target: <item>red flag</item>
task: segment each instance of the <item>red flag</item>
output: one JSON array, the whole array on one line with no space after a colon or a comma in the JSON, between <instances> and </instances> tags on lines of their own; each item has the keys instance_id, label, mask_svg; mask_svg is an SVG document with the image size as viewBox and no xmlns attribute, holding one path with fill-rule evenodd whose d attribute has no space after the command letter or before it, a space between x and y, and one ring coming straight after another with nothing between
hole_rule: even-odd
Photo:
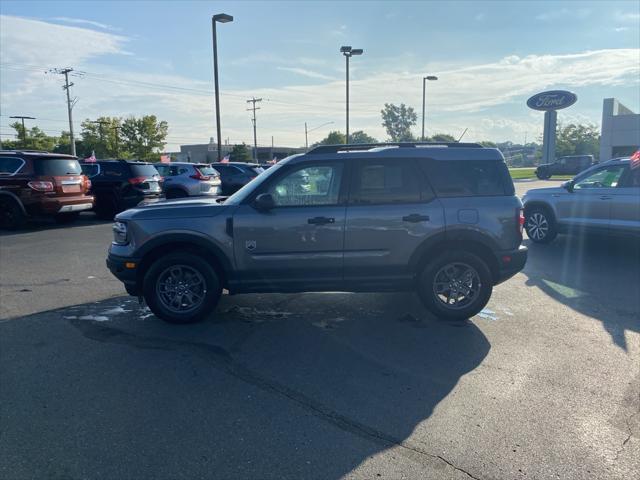
<instances>
[{"instance_id":1,"label":"red flag","mask_svg":"<svg viewBox=\"0 0 640 480\"><path fill-rule=\"evenodd\" d=\"M95 163L96 161L95 153L93 150L91 156L84 159L84 162L87 163Z\"/></svg>"},{"instance_id":2,"label":"red flag","mask_svg":"<svg viewBox=\"0 0 640 480\"><path fill-rule=\"evenodd\" d=\"M160 158L160 162L163 163L170 163L170 159L171 161L170 155L161 155Z\"/></svg>"},{"instance_id":3,"label":"red flag","mask_svg":"<svg viewBox=\"0 0 640 480\"><path fill-rule=\"evenodd\" d=\"M630 158L630 168L632 169L636 168L640 168L640 150L639 148Z\"/></svg>"},{"instance_id":4,"label":"red flag","mask_svg":"<svg viewBox=\"0 0 640 480\"><path fill-rule=\"evenodd\" d=\"M229 155L227 155L223 157L220 161L220 163L229 163L230 157L229 159Z\"/></svg>"}]
</instances>

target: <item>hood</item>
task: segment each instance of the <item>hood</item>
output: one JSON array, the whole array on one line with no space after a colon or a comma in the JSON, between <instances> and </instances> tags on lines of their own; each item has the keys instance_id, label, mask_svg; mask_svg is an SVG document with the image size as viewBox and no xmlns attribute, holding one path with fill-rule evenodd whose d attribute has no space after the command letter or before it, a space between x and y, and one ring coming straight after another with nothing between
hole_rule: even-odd
<instances>
[{"instance_id":1,"label":"hood","mask_svg":"<svg viewBox=\"0 0 640 480\"><path fill-rule=\"evenodd\" d=\"M139 220L169 218L210 217L218 215L229 208L229 207L217 202L215 198L198 197L194 198L187 198L181 199L163 200L150 203L143 203L136 207L125 211L116 216L116 220Z\"/></svg>"},{"instance_id":2,"label":"hood","mask_svg":"<svg viewBox=\"0 0 640 480\"><path fill-rule=\"evenodd\" d=\"M532 189L528 190L525 194L525 197L545 197L549 196L553 194L559 194L563 193L564 194L568 193L566 189L562 187L558 186L559 187L551 187Z\"/></svg>"}]
</instances>

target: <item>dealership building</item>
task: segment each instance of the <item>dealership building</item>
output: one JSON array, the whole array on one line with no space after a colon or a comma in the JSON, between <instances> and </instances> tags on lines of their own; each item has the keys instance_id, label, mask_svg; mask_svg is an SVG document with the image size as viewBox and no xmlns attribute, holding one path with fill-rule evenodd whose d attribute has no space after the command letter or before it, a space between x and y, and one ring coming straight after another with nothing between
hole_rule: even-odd
<instances>
[{"instance_id":1,"label":"dealership building","mask_svg":"<svg viewBox=\"0 0 640 480\"><path fill-rule=\"evenodd\" d=\"M628 156L640 148L640 114L635 113L614 98L606 98L603 102L602 124L601 129L600 152L600 161L605 161L612 158L624 156Z\"/></svg>"}]
</instances>

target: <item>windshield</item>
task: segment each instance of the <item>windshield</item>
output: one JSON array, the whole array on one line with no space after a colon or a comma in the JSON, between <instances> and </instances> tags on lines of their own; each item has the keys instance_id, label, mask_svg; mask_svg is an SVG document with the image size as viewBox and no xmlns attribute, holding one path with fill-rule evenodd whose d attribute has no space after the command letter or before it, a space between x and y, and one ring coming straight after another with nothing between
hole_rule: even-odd
<instances>
[{"instance_id":1,"label":"windshield","mask_svg":"<svg viewBox=\"0 0 640 480\"><path fill-rule=\"evenodd\" d=\"M150 164L130 164L131 172L135 177L150 177L158 174L158 172L154 166Z\"/></svg>"},{"instance_id":2,"label":"windshield","mask_svg":"<svg viewBox=\"0 0 640 480\"><path fill-rule=\"evenodd\" d=\"M209 165L196 165L196 169L203 175L216 176L220 175L219 174L214 168Z\"/></svg>"},{"instance_id":3,"label":"windshield","mask_svg":"<svg viewBox=\"0 0 640 480\"><path fill-rule=\"evenodd\" d=\"M36 175L49 176L78 175L82 174L82 170L79 162L75 159L63 158L39 158L34 160L34 169Z\"/></svg>"}]
</instances>

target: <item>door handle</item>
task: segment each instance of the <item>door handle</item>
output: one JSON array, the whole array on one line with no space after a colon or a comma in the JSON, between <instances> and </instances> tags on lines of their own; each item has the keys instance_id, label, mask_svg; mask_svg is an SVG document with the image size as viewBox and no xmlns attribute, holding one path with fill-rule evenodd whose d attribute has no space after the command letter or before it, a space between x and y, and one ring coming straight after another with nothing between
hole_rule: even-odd
<instances>
[{"instance_id":1,"label":"door handle","mask_svg":"<svg viewBox=\"0 0 640 480\"><path fill-rule=\"evenodd\" d=\"M599 197L601 198L599 199L605 200L609 200L613 197L604 195Z\"/></svg>"},{"instance_id":2,"label":"door handle","mask_svg":"<svg viewBox=\"0 0 640 480\"><path fill-rule=\"evenodd\" d=\"M402 220L406 222L415 223L426 221L430 221L430 217L428 215L412 214L407 216L402 217Z\"/></svg>"},{"instance_id":3,"label":"door handle","mask_svg":"<svg viewBox=\"0 0 640 480\"><path fill-rule=\"evenodd\" d=\"M331 224L335 223L335 218L325 217L314 217L308 219L308 223L314 225L318 225Z\"/></svg>"}]
</instances>

